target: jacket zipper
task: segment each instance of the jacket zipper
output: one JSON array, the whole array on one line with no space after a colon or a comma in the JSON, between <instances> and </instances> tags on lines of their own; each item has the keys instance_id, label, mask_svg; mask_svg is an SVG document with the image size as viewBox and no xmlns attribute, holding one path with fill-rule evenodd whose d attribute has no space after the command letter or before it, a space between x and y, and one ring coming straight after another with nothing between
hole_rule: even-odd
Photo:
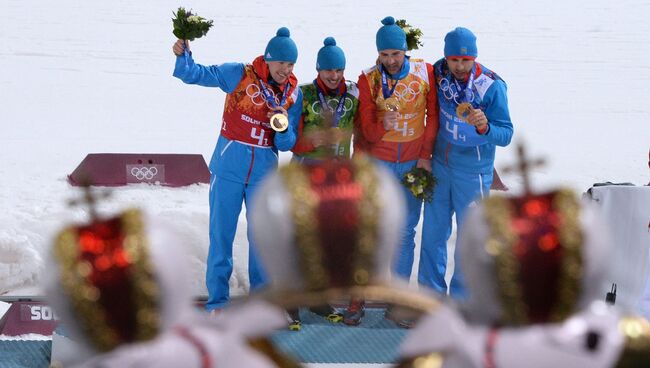
<instances>
[{"instance_id":1,"label":"jacket zipper","mask_svg":"<svg viewBox=\"0 0 650 368\"><path fill-rule=\"evenodd\" d=\"M400 163L401 155L401 143L398 143L397 150L397 163Z\"/></svg>"},{"instance_id":2,"label":"jacket zipper","mask_svg":"<svg viewBox=\"0 0 650 368\"><path fill-rule=\"evenodd\" d=\"M450 164L448 162L448 155L451 148L451 144L449 143L448 142L445 152L445 163L446 165Z\"/></svg>"}]
</instances>

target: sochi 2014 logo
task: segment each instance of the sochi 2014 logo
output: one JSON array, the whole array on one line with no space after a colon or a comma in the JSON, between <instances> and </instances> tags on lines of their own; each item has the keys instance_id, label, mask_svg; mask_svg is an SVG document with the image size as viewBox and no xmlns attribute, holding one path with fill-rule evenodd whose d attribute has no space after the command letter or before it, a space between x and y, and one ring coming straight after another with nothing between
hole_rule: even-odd
<instances>
[{"instance_id":1,"label":"sochi 2014 logo","mask_svg":"<svg viewBox=\"0 0 650 368\"><path fill-rule=\"evenodd\" d=\"M55 321L59 319L50 306L42 304L24 304L20 306L20 320L24 322L33 321Z\"/></svg>"}]
</instances>

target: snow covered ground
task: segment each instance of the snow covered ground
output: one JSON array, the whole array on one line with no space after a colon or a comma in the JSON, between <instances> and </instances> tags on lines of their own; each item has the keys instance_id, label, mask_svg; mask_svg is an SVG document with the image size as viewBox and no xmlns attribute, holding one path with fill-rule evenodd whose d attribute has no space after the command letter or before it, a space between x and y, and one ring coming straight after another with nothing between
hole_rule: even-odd
<instances>
[{"instance_id":1,"label":"snow covered ground","mask_svg":"<svg viewBox=\"0 0 650 368\"><path fill-rule=\"evenodd\" d=\"M316 54L325 36L334 36L347 55L347 78L355 81L361 70L373 64L376 57L375 33L386 14L404 19L423 30L425 47L411 54L433 62L442 56L444 34L459 24L473 30L478 37L479 60L498 73L508 82L511 113L515 127L515 141L526 141L531 155L547 157L550 164L533 172L537 189L561 183L583 192L595 182L609 181L645 184L649 179L647 164L650 135L648 44L650 3L642 0L540 1L533 2L460 0L452 2L366 0L292 1L193 0L182 3L166 0L115 1L105 2L0 0L0 143L0 294L40 294L39 280L52 270L43 270L43 256L56 232L68 221L82 221L87 217L84 208L67 208L66 201L80 194L66 183L66 177L88 153L115 152L140 153L200 153L208 162L220 128L224 92L184 84L171 76L173 68L171 21L172 11L182 4L216 23L207 37L191 44L196 61L205 64L253 60L280 26L288 26L300 50L295 72L302 82L314 79ZM200 185L177 189L145 185L135 185L115 189L111 200L100 205L100 213L108 214L136 205L177 224L183 233L193 268L192 289L196 295L205 293L203 282L208 243L208 186ZM245 221L243 212L235 245L235 271L230 285L236 295L247 292ZM512 146L498 151L497 168L514 161ZM505 182L516 191L520 185L518 178L506 177ZM290 154L282 153L281 160L286 162Z\"/></svg>"}]
</instances>

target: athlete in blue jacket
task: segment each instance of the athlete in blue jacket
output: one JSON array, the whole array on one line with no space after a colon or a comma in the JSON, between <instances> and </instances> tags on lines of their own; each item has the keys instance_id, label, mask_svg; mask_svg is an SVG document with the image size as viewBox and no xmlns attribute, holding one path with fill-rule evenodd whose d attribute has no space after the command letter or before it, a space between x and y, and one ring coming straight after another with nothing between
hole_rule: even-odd
<instances>
[{"instance_id":1,"label":"athlete in blue jacket","mask_svg":"<svg viewBox=\"0 0 650 368\"><path fill-rule=\"evenodd\" d=\"M220 134L210 162L211 180L209 196L210 206L210 244L207 262L206 283L209 294L206 309L210 311L224 307L229 299L229 281L233 268L232 249L242 202L251 203L262 177L278 168L278 150L289 151L296 143L296 132L302 109L302 94L297 85L297 80L292 71L297 58L297 49L287 28L282 27L269 42L263 55L256 58L251 64L227 63L220 65L203 66L195 63L189 51L188 41L178 40L173 47L173 52L177 56L174 75L185 83L219 88L227 93L224 109ZM251 290L260 287L264 282L263 269L256 259L254 242L250 231L248 231L249 251L249 275ZM289 127L280 133L271 128L270 117L277 112L288 116ZM246 219L250 224L250 212Z\"/></svg>"},{"instance_id":2,"label":"athlete in blue jacket","mask_svg":"<svg viewBox=\"0 0 650 368\"><path fill-rule=\"evenodd\" d=\"M466 210L472 202L488 195L492 180L496 146L507 146L511 141L513 130L508 108L505 82L496 74L474 60L477 56L476 37L469 29L458 27L446 35L444 52L445 56L434 65L439 107L439 131L434 146L432 168L438 182L434 190L433 201L424 205L424 221L418 279L419 283L442 293L448 292L445 277L447 261L447 244L452 228L452 217L455 212L457 229L461 229ZM449 287L451 296L462 298L466 295L460 270L459 257L455 257L455 270ZM457 248L454 254L460 254Z\"/></svg>"}]
</instances>

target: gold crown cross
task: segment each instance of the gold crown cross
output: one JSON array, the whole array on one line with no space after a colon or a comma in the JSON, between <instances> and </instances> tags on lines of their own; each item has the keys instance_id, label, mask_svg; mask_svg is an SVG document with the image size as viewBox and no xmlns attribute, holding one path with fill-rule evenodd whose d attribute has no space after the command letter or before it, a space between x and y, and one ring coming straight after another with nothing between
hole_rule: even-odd
<instances>
[{"instance_id":1,"label":"gold crown cross","mask_svg":"<svg viewBox=\"0 0 650 368\"><path fill-rule=\"evenodd\" d=\"M527 158L524 144L520 142L517 145L517 163L511 166L503 167L503 172L507 174L515 172L521 175L523 181L524 195L527 196L532 194L530 182L530 172L533 168L537 167L541 167L545 165L547 161L543 158L531 159L530 160Z\"/></svg>"},{"instance_id":2,"label":"gold crown cross","mask_svg":"<svg viewBox=\"0 0 650 368\"><path fill-rule=\"evenodd\" d=\"M83 192L83 196L80 198L68 200L68 206L78 206L87 205L90 218L92 222L97 221L99 217L97 211L96 206L99 200L108 198L110 195L110 191L105 191L97 193L93 193L92 186L92 181L88 178L83 178L80 183L81 188Z\"/></svg>"}]
</instances>

